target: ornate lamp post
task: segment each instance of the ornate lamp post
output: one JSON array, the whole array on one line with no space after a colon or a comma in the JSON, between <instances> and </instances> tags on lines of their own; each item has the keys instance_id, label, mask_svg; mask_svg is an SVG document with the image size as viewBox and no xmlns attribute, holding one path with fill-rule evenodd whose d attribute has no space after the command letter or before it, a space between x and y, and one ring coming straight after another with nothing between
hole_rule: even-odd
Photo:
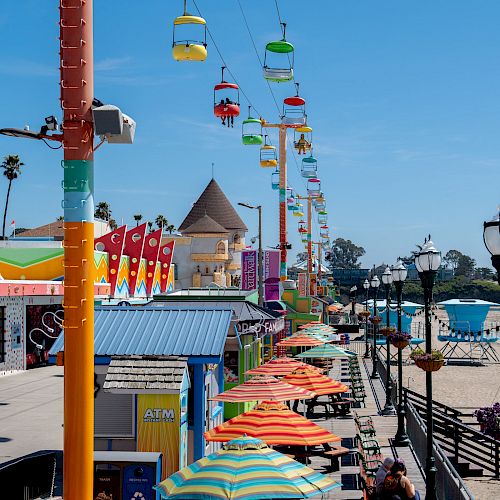
<instances>
[{"instance_id":1,"label":"ornate lamp post","mask_svg":"<svg viewBox=\"0 0 500 500\"><path fill-rule=\"evenodd\" d=\"M498 283L500 284L500 211L492 220L488 222L484 222L483 238L485 245L491 256L492 263L497 272Z\"/></svg>"},{"instance_id":2,"label":"ornate lamp post","mask_svg":"<svg viewBox=\"0 0 500 500\"><path fill-rule=\"evenodd\" d=\"M372 370L371 379L375 379L379 378L379 376L376 367L376 361L377 351L376 346L378 326L380 319L377 315L377 297L378 289L380 285L380 281L374 270L374 274L370 281L370 285L373 289L373 304L374 308L372 320L373 326L373 342L372 363L373 365Z\"/></svg>"},{"instance_id":3,"label":"ornate lamp post","mask_svg":"<svg viewBox=\"0 0 500 500\"><path fill-rule=\"evenodd\" d=\"M366 292L366 295L365 310L361 312L363 313L362 316L364 316L365 324L365 349L364 358L367 359L370 357L369 351L368 336L368 319L369 315L368 306L369 291L370 285L369 280L365 279L363 284L363 288L364 288Z\"/></svg>"},{"instance_id":4,"label":"ornate lamp post","mask_svg":"<svg viewBox=\"0 0 500 500\"><path fill-rule=\"evenodd\" d=\"M390 354L390 342L388 336L391 330L390 323L390 293L393 280L392 274L388 265L382 275L382 282L385 288L386 310L386 331L385 329L386 337L386 380L385 384L386 394L386 400L384 408L381 412L382 415L392 415L396 412L391 398L392 392L392 382L390 372L391 361Z\"/></svg>"},{"instance_id":5,"label":"ornate lamp post","mask_svg":"<svg viewBox=\"0 0 500 500\"><path fill-rule=\"evenodd\" d=\"M424 303L426 347L426 354L431 356L432 350L432 335L430 309L432 298L432 291L436 275L441 263L441 252L436 249L429 235L429 239L415 256L415 264L420 277L424 293ZM426 500L436 500L436 471L435 460L433 456L433 425L432 402L432 371L426 371L426 413L427 435L427 454L425 471L426 473Z\"/></svg>"},{"instance_id":6,"label":"ornate lamp post","mask_svg":"<svg viewBox=\"0 0 500 500\"><path fill-rule=\"evenodd\" d=\"M398 347L398 403L397 408L398 426L394 441L394 445L398 447L404 447L409 445L409 439L405 427L405 409L403 399L403 386L402 363L402 349ZM391 268L391 271L394 285L396 289L397 299L397 328L398 332L402 332L402 292L405 281L407 277L407 269L401 260L398 260L397 264Z\"/></svg>"}]
</instances>

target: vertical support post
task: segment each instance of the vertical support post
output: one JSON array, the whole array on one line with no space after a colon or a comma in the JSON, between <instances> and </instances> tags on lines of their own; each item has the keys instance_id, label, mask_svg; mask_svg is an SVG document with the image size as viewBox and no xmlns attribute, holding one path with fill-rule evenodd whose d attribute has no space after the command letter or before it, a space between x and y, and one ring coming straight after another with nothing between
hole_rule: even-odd
<instances>
[{"instance_id":1,"label":"vertical support post","mask_svg":"<svg viewBox=\"0 0 500 500\"><path fill-rule=\"evenodd\" d=\"M93 128L91 107L94 95L93 84L93 0L60 0L60 74L64 160L64 264L65 268L64 285L65 376L64 385L64 497L74 500L87 500L93 497L94 382L94 236L93 217L94 211L93 188Z\"/></svg>"},{"instance_id":2,"label":"vertical support post","mask_svg":"<svg viewBox=\"0 0 500 500\"><path fill-rule=\"evenodd\" d=\"M388 335L386 338L386 379L385 384L386 400L384 408L381 412L382 415L394 415L395 409L392 400L392 391L391 366L390 341ZM386 326L388 330L390 327L390 292L391 284L385 285L386 298Z\"/></svg>"},{"instance_id":3,"label":"vertical support post","mask_svg":"<svg viewBox=\"0 0 500 500\"><path fill-rule=\"evenodd\" d=\"M280 174L279 201L279 238L281 254L280 265L280 279L283 281L287 279L287 211L286 200L287 178L286 152L287 132L287 128L284 126L280 126L279 131L279 170Z\"/></svg>"},{"instance_id":4,"label":"vertical support post","mask_svg":"<svg viewBox=\"0 0 500 500\"><path fill-rule=\"evenodd\" d=\"M376 321L372 323L373 333L373 341L372 364L372 373L370 377L372 379L378 379L379 377L376 364L377 360L377 347L376 340L377 342L378 322ZM373 313L374 318L377 318L377 296L378 288L374 287L374 300L373 304L374 308Z\"/></svg>"},{"instance_id":5,"label":"vertical support post","mask_svg":"<svg viewBox=\"0 0 500 500\"><path fill-rule=\"evenodd\" d=\"M313 286L311 276L313 273L313 266L312 243L312 196L308 194L307 199L307 243L308 265L308 272L309 294L311 297L314 295L313 290Z\"/></svg>"},{"instance_id":6,"label":"vertical support post","mask_svg":"<svg viewBox=\"0 0 500 500\"><path fill-rule=\"evenodd\" d=\"M410 441L405 428L405 419L406 415L405 406L403 399L403 381L402 358L402 349L398 349L398 398L397 413L398 425L395 437L394 444L397 447L404 447L409 446ZM397 298L397 328L400 333L402 330L402 299L403 281L396 281L395 283Z\"/></svg>"},{"instance_id":7,"label":"vertical support post","mask_svg":"<svg viewBox=\"0 0 500 500\"><path fill-rule=\"evenodd\" d=\"M195 461L203 457L205 449L204 431L206 423L205 418L206 413L205 408L206 402L204 372L204 365L200 363L193 365L193 392L194 398L193 402L194 422L194 440L193 457Z\"/></svg>"},{"instance_id":8,"label":"vertical support post","mask_svg":"<svg viewBox=\"0 0 500 500\"><path fill-rule=\"evenodd\" d=\"M264 296L263 283L264 279L263 264L263 257L262 234L262 206L260 205L257 207L258 211L258 236L259 240L258 255L258 302L259 306L263 307L264 301Z\"/></svg>"}]
</instances>

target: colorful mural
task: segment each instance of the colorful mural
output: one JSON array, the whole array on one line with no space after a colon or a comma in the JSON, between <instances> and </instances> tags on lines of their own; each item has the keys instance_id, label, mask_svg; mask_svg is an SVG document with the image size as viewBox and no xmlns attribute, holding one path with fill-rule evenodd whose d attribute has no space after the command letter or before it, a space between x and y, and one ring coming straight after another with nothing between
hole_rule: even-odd
<instances>
[{"instance_id":1,"label":"colorful mural","mask_svg":"<svg viewBox=\"0 0 500 500\"><path fill-rule=\"evenodd\" d=\"M109 258L108 253L99 251L94 251L94 256L95 272L94 283L109 283L109 264L108 260Z\"/></svg>"},{"instance_id":2,"label":"colorful mural","mask_svg":"<svg viewBox=\"0 0 500 500\"><path fill-rule=\"evenodd\" d=\"M7 248L0 248L0 274L4 279L17 280L22 280L26 279L35 280L62 280L64 274L63 263L63 248L43 248L35 247L27 248L9 247Z\"/></svg>"}]
</instances>

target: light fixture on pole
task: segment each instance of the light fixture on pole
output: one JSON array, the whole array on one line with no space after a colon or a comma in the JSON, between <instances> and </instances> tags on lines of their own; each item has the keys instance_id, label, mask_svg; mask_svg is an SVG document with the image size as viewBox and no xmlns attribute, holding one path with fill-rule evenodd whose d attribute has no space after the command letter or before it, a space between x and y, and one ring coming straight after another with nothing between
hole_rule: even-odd
<instances>
[{"instance_id":1,"label":"light fixture on pole","mask_svg":"<svg viewBox=\"0 0 500 500\"><path fill-rule=\"evenodd\" d=\"M258 237L259 241L258 254L258 304L262 307L264 302L263 291L263 260L262 237L262 205L255 206L244 203L239 202L238 205L251 209L258 210Z\"/></svg>"},{"instance_id":2,"label":"light fixture on pole","mask_svg":"<svg viewBox=\"0 0 500 500\"><path fill-rule=\"evenodd\" d=\"M372 369L371 379L378 379L379 377L376 367L376 362L377 352L376 345L378 328L378 324L381 319L377 314L377 297L378 289L380 285L380 281L378 277L375 273L375 268L373 271L373 275L370 281L370 285L373 289L373 314L372 318L373 330L373 341L372 364L373 364Z\"/></svg>"},{"instance_id":3,"label":"light fixture on pole","mask_svg":"<svg viewBox=\"0 0 500 500\"><path fill-rule=\"evenodd\" d=\"M368 335L368 319L369 315L368 306L369 291L370 287L370 282L366 278L363 283L363 287L366 291L365 310L361 312L364 317L365 323L365 352L363 357L367 360L370 356L369 352Z\"/></svg>"},{"instance_id":4,"label":"light fixture on pole","mask_svg":"<svg viewBox=\"0 0 500 500\"><path fill-rule=\"evenodd\" d=\"M500 210L499 213L494 216L492 220L487 222L484 222L483 237L485 245L491 256L492 265L497 270L497 280L500 285Z\"/></svg>"},{"instance_id":5,"label":"light fixture on pole","mask_svg":"<svg viewBox=\"0 0 500 500\"><path fill-rule=\"evenodd\" d=\"M402 349L398 348L398 401L397 410L398 426L394 441L394 445L397 447L404 447L409 445L409 439L405 427L405 417L406 413L403 398L402 357ZM404 283L407 277L407 269L401 260L398 260L397 264L391 268L393 283L396 289L397 299L397 331L402 332L402 294Z\"/></svg>"},{"instance_id":6,"label":"light fixture on pole","mask_svg":"<svg viewBox=\"0 0 500 500\"><path fill-rule=\"evenodd\" d=\"M431 357L432 349L432 336L431 311L432 291L436 275L441 263L441 252L436 249L429 234L428 240L426 239L423 246L415 256L415 264L420 277L424 293L425 335L425 340L426 354ZM432 371L426 371L426 415L427 437L426 468L425 466L426 478L426 500L436 500L436 475L437 471L433 454L433 446L432 381Z\"/></svg>"},{"instance_id":7,"label":"light fixture on pole","mask_svg":"<svg viewBox=\"0 0 500 500\"><path fill-rule=\"evenodd\" d=\"M380 413L383 415L392 415L396 412L392 401L392 381L390 373L391 362L390 351L390 345L389 334L391 330L390 321L390 293L393 280L392 274L388 265L382 275L382 282L385 288L386 314L386 327L385 331L386 335L386 379L385 384L386 400L384 408Z\"/></svg>"}]
</instances>

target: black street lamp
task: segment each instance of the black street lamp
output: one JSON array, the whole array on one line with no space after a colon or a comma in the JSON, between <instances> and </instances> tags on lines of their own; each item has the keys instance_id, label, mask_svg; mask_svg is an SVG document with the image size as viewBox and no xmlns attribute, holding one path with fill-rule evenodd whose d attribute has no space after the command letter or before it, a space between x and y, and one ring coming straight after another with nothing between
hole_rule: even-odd
<instances>
[{"instance_id":1,"label":"black street lamp","mask_svg":"<svg viewBox=\"0 0 500 500\"><path fill-rule=\"evenodd\" d=\"M484 222L484 226L483 235L484 242L487 249L491 255L492 265L496 269L497 273L497 280L500 285L500 211L492 220L488 222Z\"/></svg>"},{"instance_id":2,"label":"black street lamp","mask_svg":"<svg viewBox=\"0 0 500 500\"><path fill-rule=\"evenodd\" d=\"M373 307L374 307L372 320L373 326L373 342L372 363L373 365L372 370L371 379L378 379L379 375L376 368L377 344L376 346L378 328L378 324L380 319L377 315L377 297L378 289L380 285L380 281L374 270L374 274L370 281L370 285L373 289Z\"/></svg>"},{"instance_id":3,"label":"black street lamp","mask_svg":"<svg viewBox=\"0 0 500 500\"><path fill-rule=\"evenodd\" d=\"M394 445L397 447L405 447L409 445L410 441L405 428L405 416L406 414L403 399L403 385L402 362L402 349L398 347L398 400L397 411L398 425L396 434L394 440ZM407 277L407 269L401 260L398 260L397 264L391 268L391 271L394 285L396 289L397 299L397 328L398 332L402 332L402 294L404 283Z\"/></svg>"},{"instance_id":4,"label":"black street lamp","mask_svg":"<svg viewBox=\"0 0 500 500\"><path fill-rule=\"evenodd\" d=\"M386 312L386 380L385 384L386 394L386 400L384 408L380 413L382 415L395 415L395 409L392 400L392 381L390 373L391 362L390 351L390 345L389 334L391 330L390 323L390 294L393 278L389 266L387 266L382 275L382 282L385 288Z\"/></svg>"},{"instance_id":5,"label":"black street lamp","mask_svg":"<svg viewBox=\"0 0 500 500\"><path fill-rule=\"evenodd\" d=\"M425 346L427 355L431 357L432 349L431 305L434 280L441 263L441 253L435 247L429 236L429 240L424 242L424 246L420 250L415 256L415 264L420 277L424 293L425 334L426 340ZM427 452L425 472L426 474L426 500L436 500L436 475L437 471L433 454L433 446L432 381L432 371L426 371L426 413L427 435Z\"/></svg>"},{"instance_id":6,"label":"black street lamp","mask_svg":"<svg viewBox=\"0 0 500 500\"><path fill-rule=\"evenodd\" d=\"M363 357L366 359L370 358L368 339L368 319L369 315L368 308L368 302L370 285L369 281L365 278L363 285L364 290L365 288L366 294L366 298L364 315L365 323L365 352Z\"/></svg>"}]
</instances>

